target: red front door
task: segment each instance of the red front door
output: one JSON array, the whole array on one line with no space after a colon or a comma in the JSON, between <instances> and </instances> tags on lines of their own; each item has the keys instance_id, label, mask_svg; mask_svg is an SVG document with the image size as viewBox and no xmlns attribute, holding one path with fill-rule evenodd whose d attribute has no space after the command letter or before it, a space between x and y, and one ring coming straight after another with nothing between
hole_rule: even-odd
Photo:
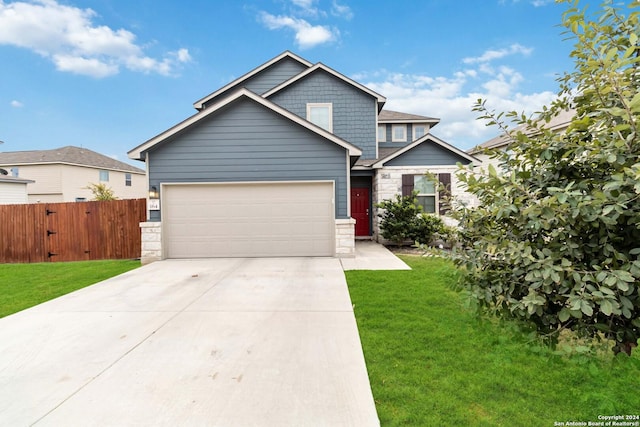
<instances>
[{"instance_id":1,"label":"red front door","mask_svg":"<svg viewBox=\"0 0 640 427\"><path fill-rule=\"evenodd\" d=\"M355 231L355 236L370 236L370 229L369 196L369 188L351 188L351 216L356 220Z\"/></svg>"}]
</instances>

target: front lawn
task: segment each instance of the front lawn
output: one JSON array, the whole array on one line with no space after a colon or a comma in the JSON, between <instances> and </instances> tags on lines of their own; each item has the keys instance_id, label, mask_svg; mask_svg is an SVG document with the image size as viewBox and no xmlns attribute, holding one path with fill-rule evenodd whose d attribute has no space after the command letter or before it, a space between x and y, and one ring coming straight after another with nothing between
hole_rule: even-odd
<instances>
[{"instance_id":1,"label":"front lawn","mask_svg":"<svg viewBox=\"0 0 640 427\"><path fill-rule=\"evenodd\" d=\"M87 286L136 268L140 266L140 261L124 260L110 260L106 261L96 261L20 264L0 264L0 318Z\"/></svg>"},{"instance_id":2,"label":"front lawn","mask_svg":"<svg viewBox=\"0 0 640 427\"><path fill-rule=\"evenodd\" d=\"M452 264L442 259L407 256L402 259L412 267L413 271L350 271L346 273L378 414L383 426L552 426L572 421L599 422L598 416L627 415L640 415L640 389L637 385L640 377L640 347L631 358L624 355L614 357L608 353L597 357L579 354L570 356L557 354L510 328L491 321L479 321L475 315L464 308L461 295L449 289L457 274Z\"/></svg>"}]
</instances>

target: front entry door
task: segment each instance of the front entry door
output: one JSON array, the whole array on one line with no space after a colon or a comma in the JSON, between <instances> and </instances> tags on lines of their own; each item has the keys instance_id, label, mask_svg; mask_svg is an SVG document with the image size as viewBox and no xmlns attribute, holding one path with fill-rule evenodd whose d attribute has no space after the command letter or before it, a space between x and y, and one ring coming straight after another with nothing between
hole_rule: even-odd
<instances>
[{"instance_id":1,"label":"front entry door","mask_svg":"<svg viewBox=\"0 0 640 427\"><path fill-rule=\"evenodd\" d=\"M351 216L356 220L355 231L355 236L370 236L370 224L369 201L369 188L351 188L351 208L352 212Z\"/></svg>"}]
</instances>

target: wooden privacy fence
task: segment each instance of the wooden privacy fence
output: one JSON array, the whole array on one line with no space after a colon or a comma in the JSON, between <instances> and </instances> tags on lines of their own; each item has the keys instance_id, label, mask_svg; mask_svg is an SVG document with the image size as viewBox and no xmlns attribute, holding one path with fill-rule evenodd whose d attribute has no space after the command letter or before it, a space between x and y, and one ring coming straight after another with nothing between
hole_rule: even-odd
<instances>
[{"instance_id":1,"label":"wooden privacy fence","mask_svg":"<svg viewBox=\"0 0 640 427\"><path fill-rule=\"evenodd\" d=\"M129 200L11 205L0 205L0 263L20 263L139 258L141 251L141 235L139 223L146 220L146 199L130 199Z\"/></svg>"}]
</instances>

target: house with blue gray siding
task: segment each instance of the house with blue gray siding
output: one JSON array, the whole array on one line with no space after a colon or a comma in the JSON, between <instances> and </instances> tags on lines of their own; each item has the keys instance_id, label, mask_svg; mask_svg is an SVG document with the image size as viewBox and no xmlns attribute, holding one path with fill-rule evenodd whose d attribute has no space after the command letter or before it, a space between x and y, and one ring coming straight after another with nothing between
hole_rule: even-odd
<instances>
[{"instance_id":1,"label":"house with blue gray siding","mask_svg":"<svg viewBox=\"0 0 640 427\"><path fill-rule=\"evenodd\" d=\"M320 62L315 64L287 51L195 102L195 114L131 150L130 158L145 162L150 192L148 222L142 223L143 263L166 258L316 256L354 256L356 239L379 239L379 227L375 205L382 200L416 191L425 211L445 215L445 191L458 198L465 195L453 175L457 163L468 164L478 160L432 135L430 131L439 119L384 110L385 97ZM439 191L438 183L425 177L427 171L435 175L446 190Z\"/></svg>"}]
</instances>

